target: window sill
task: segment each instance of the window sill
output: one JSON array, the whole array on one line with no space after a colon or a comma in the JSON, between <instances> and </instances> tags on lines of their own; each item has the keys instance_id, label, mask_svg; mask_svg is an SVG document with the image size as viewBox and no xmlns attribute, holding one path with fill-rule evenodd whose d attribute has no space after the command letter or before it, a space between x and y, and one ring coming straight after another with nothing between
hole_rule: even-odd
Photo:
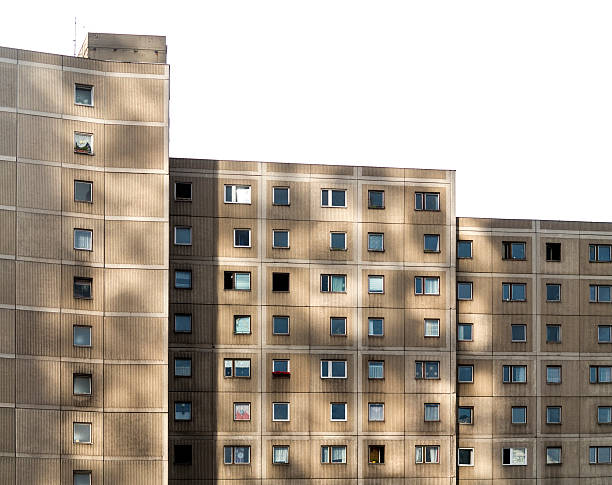
<instances>
[{"instance_id":1,"label":"window sill","mask_svg":"<svg viewBox=\"0 0 612 485\"><path fill-rule=\"evenodd\" d=\"M272 246L272 249L274 249L289 250L290 248L291 247L286 247Z\"/></svg>"}]
</instances>

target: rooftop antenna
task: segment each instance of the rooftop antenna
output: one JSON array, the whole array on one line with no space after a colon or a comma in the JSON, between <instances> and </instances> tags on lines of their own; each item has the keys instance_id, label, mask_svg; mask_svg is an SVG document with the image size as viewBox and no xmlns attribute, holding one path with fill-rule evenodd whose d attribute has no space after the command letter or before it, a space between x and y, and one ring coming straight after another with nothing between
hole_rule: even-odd
<instances>
[{"instance_id":1,"label":"rooftop antenna","mask_svg":"<svg viewBox=\"0 0 612 485\"><path fill-rule=\"evenodd\" d=\"M74 22L74 30L73 49L73 56L76 56L76 52L77 34L77 19L75 15Z\"/></svg>"}]
</instances>

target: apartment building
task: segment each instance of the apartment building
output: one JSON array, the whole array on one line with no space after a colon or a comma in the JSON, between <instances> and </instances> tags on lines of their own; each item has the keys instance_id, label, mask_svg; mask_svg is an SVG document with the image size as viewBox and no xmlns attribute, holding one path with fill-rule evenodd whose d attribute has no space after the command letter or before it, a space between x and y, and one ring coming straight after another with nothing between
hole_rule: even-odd
<instances>
[{"instance_id":1,"label":"apartment building","mask_svg":"<svg viewBox=\"0 0 612 485\"><path fill-rule=\"evenodd\" d=\"M167 484L167 420L168 150L169 67L158 60L165 52L165 38L89 34L89 58L64 56L0 47L0 484ZM116 62L104 61L102 46L114 51ZM140 63L124 62L123 50L132 58L140 52Z\"/></svg>"}]
</instances>

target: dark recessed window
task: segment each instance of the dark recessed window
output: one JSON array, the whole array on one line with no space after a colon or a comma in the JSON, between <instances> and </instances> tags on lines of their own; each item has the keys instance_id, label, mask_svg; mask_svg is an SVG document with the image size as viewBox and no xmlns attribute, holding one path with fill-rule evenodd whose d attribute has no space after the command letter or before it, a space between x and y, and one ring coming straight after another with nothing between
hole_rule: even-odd
<instances>
[{"instance_id":1,"label":"dark recessed window","mask_svg":"<svg viewBox=\"0 0 612 485\"><path fill-rule=\"evenodd\" d=\"M74 470L76 471L73 471L73 485L92 485L91 476L91 471L78 470Z\"/></svg>"},{"instance_id":2,"label":"dark recessed window","mask_svg":"<svg viewBox=\"0 0 612 485\"><path fill-rule=\"evenodd\" d=\"M93 106L93 85L75 84L75 104L85 106Z\"/></svg>"},{"instance_id":3,"label":"dark recessed window","mask_svg":"<svg viewBox=\"0 0 612 485\"><path fill-rule=\"evenodd\" d=\"M93 203L93 193L92 189L93 183L89 181L84 181L74 180L74 202L82 202Z\"/></svg>"},{"instance_id":4,"label":"dark recessed window","mask_svg":"<svg viewBox=\"0 0 612 485\"><path fill-rule=\"evenodd\" d=\"M347 332L346 317L330 317L330 334L333 336L346 336Z\"/></svg>"},{"instance_id":5,"label":"dark recessed window","mask_svg":"<svg viewBox=\"0 0 612 485\"><path fill-rule=\"evenodd\" d=\"M440 252L440 236L436 234L424 234L424 252Z\"/></svg>"},{"instance_id":6,"label":"dark recessed window","mask_svg":"<svg viewBox=\"0 0 612 485\"><path fill-rule=\"evenodd\" d=\"M546 284L546 301L551 302L557 302L561 301L561 285L559 284Z\"/></svg>"},{"instance_id":7,"label":"dark recessed window","mask_svg":"<svg viewBox=\"0 0 612 485\"><path fill-rule=\"evenodd\" d=\"M181 465L192 465L192 445L187 445L181 444L183 445L174 444L174 464Z\"/></svg>"},{"instance_id":8,"label":"dark recessed window","mask_svg":"<svg viewBox=\"0 0 612 485\"><path fill-rule=\"evenodd\" d=\"M229 290L242 290L247 291L251 289L251 272L244 273L240 272L224 271L224 289Z\"/></svg>"},{"instance_id":9,"label":"dark recessed window","mask_svg":"<svg viewBox=\"0 0 612 485\"><path fill-rule=\"evenodd\" d=\"M180 201L192 201L192 182L175 182L175 200Z\"/></svg>"},{"instance_id":10,"label":"dark recessed window","mask_svg":"<svg viewBox=\"0 0 612 485\"><path fill-rule=\"evenodd\" d=\"M380 190L368 190L368 208L373 209L384 209L385 206L384 201L384 191Z\"/></svg>"},{"instance_id":11,"label":"dark recessed window","mask_svg":"<svg viewBox=\"0 0 612 485\"><path fill-rule=\"evenodd\" d=\"M546 325L546 343L561 343L561 325Z\"/></svg>"},{"instance_id":12,"label":"dark recessed window","mask_svg":"<svg viewBox=\"0 0 612 485\"><path fill-rule=\"evenodd\" d=\"M289 316L273 316L273 335L289 335L289 330L290 320Z\"/></svg>"},{"instance_id":13,"label":"dark recessed window","mask_svg":"<svg viewBox=\"0 0 612 485\"><path fill-rule=\"evenodd\" d=\"M73 297L77 299L92 299L92 278L88 278L74 277L73 284Z\"/></svg>"},{"instance_id":14,"label":"dark recessed window","mask_svg":"<svg viewBox=\"0 0 612 485\"><path fill-rule=\"evenodd\" d=\"M272 273L272 291L279 292L289 292L290 288L290 273Z\"/></svg>"},{"instance_id":15,"label":"dark recessed window","mask_svg":"<svg viewBox=\"0 0 612 485\"><path fill-rule=\"evenodd\" d=\"M289 187L273 187L273 205L286 206L290 206L290 191Z\"/></svg>"},{"instance_id":16,"label":"dark recessed window","mask_svg":"<svg viewBox=\"0 0 612 485\"><path fill-rule=\"evenodd\" d=\"M472 259L472 240L459 240L457 243L457 259Z\"/></svg>"},{"instance_id":17,"label":"dark recessed window","mask_svg":"<svg viewBox=\"0 0 612 485\"><path fill-rule=\"evenodd\" d=\"M502 242L503 248L502 259L526 260L526 242Z\"/></svg>"},{"instance_id":18,"label":"dark recessed window","mask_svg":"<svg viewBox=\"0 0 612 485\"><path fill-rule=\"evenodd\" d=\"M439 211L440 205L440 193L419 192L415 192L415 210L420 211Z\"/></svg>"},{"instance_id":19,"label":"dark recessed window","mask_svg":"<svg viewBox=\"0 0 612 485\"><path fill-rule=\"evenodd\" d=\"M234 247L240 247L247 248L251 247L251 229L234 229Z\"/></svg>"},{"instance_id":20,"label":"dark recessed window","mask_svg":"<svg viewBox=\"0 0 612 485\"><path fill-rule=\"evenodd\" d=\"M561 243L546 243L546 262L557 262L561 261Z\"/></svg>"},{"instance_id":21,"label":"dark recessed window","mask_svg":"<svg viewBox=\"0 0 612 485\"><path fill-rule=\"evenodd\" d=\"M190 270L175 270L175 288L180 289L188 289L192 288L192 274Z\"/></svg>"}]
</instances>

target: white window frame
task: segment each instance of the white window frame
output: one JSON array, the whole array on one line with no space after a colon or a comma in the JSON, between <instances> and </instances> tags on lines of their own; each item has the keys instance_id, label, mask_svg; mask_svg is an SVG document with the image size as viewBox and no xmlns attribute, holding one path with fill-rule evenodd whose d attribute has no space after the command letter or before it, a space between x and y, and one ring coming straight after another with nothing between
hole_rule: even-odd
<instances>
[{"instance_id":1,"label":"white window frame","mask_svg":"<svg viewBox=\"0 0 612 485\"><path fill-rule=\"evenodd\" d=\"M290 420L290 403L288 402L273 402L272 405L272 421L275 422L289 422ZM286 405L287 411L287 419L279 419L275 417L275 405Z\"/></svg>"},{"instance_id":2,"label":"white window frame","mask_svg":"<svg viewBox=\"0 0 612 485\"><path fill-rule=\"evenodd\" d=\"M440 192L420 192L415 192L415 211L419 211L440 212ZM437 209L427 209L426 206L427 195L437 195ZM419 203L418 205L417 201L419 198L421 199L420 208L418 208Z\"/></svg>"},{"instance_id":3,"label":"white window frame","mask_svg":"<svg viewBox=\"0 0 612 485\"><path fill-rule=\"evenodd\" d=\"M347 317L330 316L330 336L335 337L340 337L347 336L348 331L347 326ZM333 333L332 331L333 327L332 322L334 320L343 320L344 322L344 333L338 334L340 333Z\"/></svg>"},{"instance_id":4,"label":"white window frame","mask_svg":"<svg viewBox=\"0 0 612 485\"><path fill-rule=\"evenodd\" d=\"M597 424L608 425L612 424L612 405L608 406L597 406ZM609 421L601 421L600 418L600 409L609 409L610 419Z\"/></svg>"},{"instance_id":5,"label":"white window frame","mask_svg":"<svg viewBox=\"0 0 612 485\"><path fill-rule=\"evenodd\" d=\"M589 285L589 303L612 303L612 285L594 284ZM600 299L600 289L601 287L609 288L611 296L610 300L604 300ZM592 299L592 291L595 290L595 299Z\"/></svg>"},{"instance_id":6,"label":"white window frame","mask_svg":"<svg viewBox=\"0 0 612 485\"><path fill-rule=\"evenodd\" d=\"M439 338L440 336L440 319L438 318L424 318L424 337L427 338ZM430 322L436 322L436 325L434 327L438 331L434 334L428 334L427 329L428 331L428 327L427 323Z\"/></svg>"},{"instance_id":7,"label":"white window frame","mask_svg":"<svg viewBox=\"0 0 612 485\"><path fill-rule=\"evenodd\" d=\"M415 295L428 296L440 296L440 276L415 276L415 283L414 287ZM434 293L430 292L426 292L425 287L426 289L426 280L433 279L437 280L437 292ZM417 292L417 286L416 282L418 278L421 282L421 292Z\"/></svg>"},{"instance_id":8,"label":"white window frame","mask_svg":"<svg viewBox=\"0 0 612 485\"><path fill-rule=\"evenodd\" d=\"M94 144L94 134L92 133L81 132L75 131L74 134L73 141L74 149L74 153L79 154L91 156L95 155ZM77 151L77 144L76 142L77 136L85 137L89 137L89 141L91 152Z\"/></svg>"},{"instance_id":9,"label":"white window frame","mask_svg":"<svg viewBox=\"0 0 612 485\"><path fill-rule=\"evenodd\" d=\"M440 247L440 234L424 234L423 239L423 249L424 253L439 253L441 252ZM426 247L426 243L427 237L435 237L437 240L437 245L436 249L427 249Z\"/></svg>"},{"instance_id":10,"label":"white window frame","mask_svg":"<svg viewBox=\"0 0 612 485\"><path fill-rule=\"evenodd\" d=\"M224 358L223 367L223 374L224 378L231 379L251 379L251 359L233 358ZM236 376L236 361L245 362L249 363L248 369L249 369L249 376ZM231 362L231 375L227 376L225 373L225 369L229 368L226 365L227 362Z\"/></svg>"},{"instance_id":11,"label":"white window frame","mask_svg":"<svg viewBox=\"0 0 612 485\"><path fill-rule=\"evenodd\" d=\"M330 237L329 242L330 240L329 246L331 251L347 251L347 233L343 231L330 231ZM334 234L340 234L344 235L344 247L338 248L334 248L332 245L332 239Z\"/></svg>"},{"instance_id":12,"label":"white window frame","mask_svg":"<svg viewBox=\"0 0 612 485\"><path fill-rule=\"evenodd\" d=\"M511 447L509 448L502 448L502 466L527 466L528 462L528 449L525 447ZM524 451L524 455L525 459L524 463L513 463L513 456L516 449L516 451L520 450ZM509 457L510 463L504 463L503 460L503 454L505 449L511 450L510 451L510 455Z\"/></svg>"},{"instance_id":13,"label":"white window frame","mask_svg":"<svg viewBox=\"0 0 612 485\"><path fill-rule=\"evenodd\" d=\"M516 343L523 343L527 342L527 325L525 324L511 324L511 342ZM512 331L514 327L522 327L524 331L524 338L522 339L518 339L518 340L513 338L513 331Z\"/></svg>"},{"instance_id":14,"label":"white window frame","mask_svg":"<svg viewBox=\"0 0 612 485\"><path fill-rule=\"evenodd\" d=\"M291 368L290 359L272 359L272 371L273 375L290 375L291 373ZM287 370L285 371L275 370L275 367L277 363L284 363L282 362L286 362L287 366Z\"/></svg>"},{"instance_id":15,"label":"white window frame","mask_svg":"<svg viewBox=\"0 0 612 485\"><path fill-rule=\"evenodd\" d=\"M430 361L417 360L415 363L415 380L440 380L440 361ZM427 364L437 364L437 377L427 377L426 368L427 370ZM416 368L420 365L420 376L417 376Z\"/></svg>"},{"instance_id":16,"label":"white window frame","mask_svg":"<svg viewBox=\"0 0 612 485\"><path fill-rule=\"evenodd\" d=\"M337 360L331 359L333 360L320 360L320 373L321 379L348 379L348 368L346 360ZM333 376L332 369L334 362L342 362L344 365L344 376ZM327 362L327 367L328 375L323 375L323 364Z\"/></svg>"},{"instance_id":17,"label":"white window frame","mask_svg":"<svg viewBox=\"0 0 612 485\"><path fill-rule=\"evenodd\" d=\"M272 189L272 205L275 206L286 207L291 205L291 191L289 186L273 186ZM275 189L287 189L287 204L280 204L275 202L274 193L275 193Z\"/></svg>"},{"instance_id":18,"label":"white window frame","mask_svg":"<svg viewBox=\"0 0 612 485\"><path fill-rule=\"evenodd\" d=\"M384 328L385 326L384 321L384 317L368 317L368 337L384 337ZM374 321L375 320L380 320L382 323L382 333L378 334L372 333L370 331L370 321ZM371 327L374 328L374 326Z\"/></svg>"},{"instance_id":19,"label":"white window frame","mask_svg":"<svg viewBox=\"0 0 612 485\"><path fill-rule=\"evenodd\" d=\"M286 229L273 229L272 246L275 249L290 249L290 231ZM287 233L287 246L279 246L275 245L275 234L277 233Z\"/></svg>"},{"instance_id":20,"label":"white window frame","mask_svg":"<svg viewBox=\"0 0 612 485\"><path fill-rule=\"evenodd\" d=\"M474 381L474 365L472 364L458 364L457 367L457 382L461 384L472 384ZM471 380L463 380L463 381L459 379L459 369L460 367L464 367L471 368Z\"/></svg>"},{"instance_id":21,"label":"white window frame","mask_svg":"<svg viewBox=\"0 0 612 485\"><path fill-rule=\"evenodd\" d=\"M457 243L457 259L473 259L473 240L458 240ZM468 256L459 256L459 250L458 252L459 244L462 243L469 243L470 251L470 255Z\"/></svg>"},{"instance_id":22,"label":"white window frame","mask_svg":"<svg viewBox=\"0 0 612 485\"><path fill-rule=\"evenodd\" d=\"M93 444L93 434L92 423L88 422L73 422L73 443L76 444L89 444L87 445ZM89 441L78 441L76 438L76 430L77 426L81 426L79 425L87 426L89 430Z\"/></svg>"},{"instance_id":23,"label":"white window frame","mask_svg":"<svg viewBox=\"0 0 612 485\"><path fill-rule=\"evenodd\" d=\"M89 229L79 228L74 228L73 231L73 246L74 250L83 251L93 251L93 230ZM89 234L89 246L85 248L77 247L76 240L77 242L77 231L79 231L84 232Z\"/></svg>"},{"instance_id":24,"label":"white window frame","mask_svg":"<svg viewBox=\"0 0 612 485\"><path fill-rule=\"evenodd\" d=\"M347 208L347 189L336 189L322 188L320 197L321 207L330 208ZM344 205L340 206L341 205L332 205L332 191L344 192ZM328 205L323 205L323 192L327 190Z\"/></svg>"},{"instance_id":25,"label":"white window frame","mask_svg":"<svg viewBox=\"0 0 612 485\"><path fill-rule=\"evenodd\" d=\"M384 279L385 281L384 275L368 275L368 287L367 285L368 290L368 294L384 294L385 292L385 284ZM379 278L382 283L382 290L380 291L372 291L371 288L370 284L370 280L375 280Z\"/></svg>"},{"instance_id":26,"label":"white window frame","mask_svg":"<svg viewBox=\"0 0 612 485\"><path fill-rule=\"evenodd\" d=\"M174 229L174 245L179 246L191 246L193 241L192 236L192 227L188 226L175 226ZM187 243L181 243L177 242L177 235L179 230L188 230L189 234L189 242Z\"/></svg>"},{"instance_id":27,"label":"white window frame","mask_svg":"<svg viewBox=\"0 0 612 485\"><path fill-rule=\"evenodd\" d=\"M345 274L330 273L320 274L320 292L325 293L334 293L347 294L347 275ZM344 279L344 291L333 291L333 277L340 277ZM328 290L324 291L322 288L323 278L327 278L327 284Z\"/></svg>"},{"instance_id":28,"label":"white window frame","mask_svg":"<svg viewBox=\"0 0 612 485\"><path fill-rule=\"evenodd\" d=\"M561 286L563 286L559 283L547 283L545 284L546 292L546 302L557 303L562 301L562 293L561 295L562 290ZM555 300L552 300L548 299L548 287L550 286L554 286L559 288L559 298Z\"/></svg>"},{"instance_id":29,"label":"white window frame","mask_svg":"<svg viewBox=\"0 0 612 485\"><path fill-rule=\"evenodd\" d=\"M528 301L527 296L527 284L520 282L502 282L502 302L524 302ZM524 286L524 295L525 295L524 299L518 299L514 298L514 288L520 286ZM507 299L504 298L504 286L508 284L509 290L509 298Z\"/></svg>"},{"instance_id":30,"label":"white window frame","mask_svg":"<svg viewBox=\"0 0 612 485\"><path fill-rule=\"evenodd\" d=\"M510 364L506 364L502 365L502 382L506 384L519 383L527 383L528 377L528 366L523 364L518 364L514 365ZM515 381L513 377L513 368L515 367L524 367L525 369L525 380L523 381ZM504 370L505 366L509 368L509 378L508 380L504 380Z\"/></svg>"},{"instance_id":31,"label":"white window frame","mask_svg":"<svg viewBox=\"0 0 612 485\"><path fill-rule=\"evenodd\" d=\"M385 420L385 407L384 403L368 403L368 421L371 422L384 422ZM371 419L371 410L374 406L378 407L379 405L382 409L382 419Z\"/></svg>"},{"instance_id":32,"label":"white window frame","mask_svg":"<svg viewBox=\"0 0 612 485\"><path fill-rule=\"evenodd\" d=\"M601 247L607 247L612 254L612 246L609 244L603 244L593 243L589 245L589 263L608 263L612 262L612 260L601 259L599 253ZM595 254L595 258L591 260L591 252L593 248Z\"/></svg>"},{"instance_id":33,"label":"white window frame","mask_svg":"<svg viewBox=\"0 0 612 485\"><path fill-rule=\"evenodd\" d=\"M458 281L460 282L457 282L457 300L460 301L472 301L473 299L473 282L462 281ZM469 298L464 298L459 296L459 287L463 285L465 285L470 288L470 293Z\"/></svg>"},{"instance_id":34,"label":"white window frame","mask_svg":"<svg viewBox=\"0 0 612 485\"><path fill-rule=\"evenodd\" d=\"M440 403L424 403L424 422L440 422ZM437 411L437 419L427 419L427 407L431 407L436 409Z\"/></svg>"},{"instance_id":35,"label":"white window frame","mask_svg":"<svg viewBox=\"0 0 612 485\"><path fill-rule=\"evenodd\" d=\"M415 464L440 464L440 445L415 445ZM427 453L427 448L437 448L436 458L437 456L437 461L428 461L429 453ZM419 457L419 452L417 452L417 449L420 449L420 460Z\"/></svg>"},{"instance_id":36,"label":"white window frame","mask_svg":"<svg viewBox=\"0 0 612 485\"><path fill-rule=\"evenodd\" d=\"M385 361L381 360L370 360L372 361L368 361L368 379L371 380L384 380L385 376ZM371 375L370 368L377 364L381 364L380 367L382 367L382 376L380 377L371 377Z\"/></svg>"},{"instance_id":37,"label":"white window frame","mask_svg":"<svg viewBox=\"0 0 612 485\"><path fill-rule=\"evenodd\" d=\"M252 246L252 232L250 228L237 228L233 229L233 244L234 248L251 248ZM247 246L239 245L236 244L236 231L247 231L248 233L248 244Z\"/></svg>"},{"instance_id":38,"label":"white window frame","mask_svg":"<svg viewBox=\"0 0 612 485\"><path fill-rule=\"evenodd\" d=\"M458 448L457 456L457 460L458 466L463 467L471 466L472 468L474 465L474 448L468 448L460 447L462 448ZM470 463L468 464L464 464L460 463L460 455L459 451L461 451L462 450L469 450L470 452Z\"/></svg>"},{"instance_id":39,"label":"white window frame","mask_svg":"<svg viewBox=\"0 0 612 485\"><path fill-rule=\"evenodd\" d=\"M250 205L252 202L252 188L250 185L234 184L224 184L224 203L229 204L237 204ZM248 189L248 202L237 202L237 195L238 189ZM232 191L232 200L226 200L227 191L227 187L231 187Z\"/></svg>"},{"instance_id":40,"label":"white window frame","mask_svg":"<svg viewBox=\"0 0 612 485\"><path fill-rule=\"evenodd\" d=\"M338 464L347 464L347 445L321 445L321 455L320 453L321 460L321 464L329 464L333 465ZM340 448L344 449L343 457L344 455L344 461L337 462L332 460L333 452L334 448ZM327 461L323 461L323 448L327 448Z\"/></svg>"},{"instance_id":41,"label":"white window frame","mask_svg":"<svg viewBox=\"0 0 612 485\"><path fill-rule=\"evenodd\" d=\"M330 405L330 422L346 422L348 418L348 410L347 403L345 402L331 402ZM333 416L332 411L334 406L342 406L344 410L344 418L338 419L334 419Z\"/></svg>"},{"instance_id":42,"label":"white window frame","mask_svg":"<svg viewBox=\"0 0 612 485\"><path fill-rule=\"evenodd\" d=\"M93 107L94 107L94 85L85 84L79 83L74 83L74 104L78 106ZM77 102L76 98L76 94L77 88L89 88L91 95L91 104L88 104Z\"/></svg>"},{"instance_id":43,"label":"white window frame","mask_svg":"<svg viewBox=\"0 0 612 485\"><path fill-rule=\"evenodd\" d=\"M290 335L291 324L291 320L290 316L284 315L273 315L272 318L272 334L275 335L286 336ZM286 318L287 320L287 332L285 333L279 333L275 331L274 324L274 319L277 318Z\"/></svg>"},{"instance_id":44,"label":"white window frame","mask_svg":"<svg viewBox=\"0 0 612 485\"><path fill-rule=\"evenodd\" d=\"M233 335L250 335L252 334L251 315L237 314L233 316ZM239 319L243 319L244 318L248 318L249 331L247 332L238 332L237 329L237 322Z\"/></svg>"},{"instance_id":45,"label":"white window frame","mask_svg":"<svg viewBox=\"0 0 612 485\"><path fill-rule=\"evenodd\" d=\"M367 250L370 252L384 252L385 248L384 233L378 232L369 232L367 235ZM382 241L381 249L374 249L370 247L370 236L380 236Z\"/></svg>"},{"instance_id":46,"label":"white window frame","mask_svg":"<svg viewBox=\"0 0 612 485\"><path fill-rule=\"evenodd\" d=\"M469 323L461 322L457 324L459 329L460 326L469 326L471 329L470 334L471 332L471 338L469 339L460 339L458 335L457 339L458 337L458 342L472 342L473 340L474 329L473 328L473 323ZM459 331L458 334L459 336Z\"/></svg>"},{"instance_id":47,"label":"white window frame","mask_svg":"<svg viewBox=\"0 0 612 485\"><path fill-rule=\"evenodd\" d=\"M251 461L251 445L225 445L223 450L224 454L224 465L250 465ZM248 461L241 463L236 463L234 458L235 452L237 448L244 448L248 449ZM231 451L231 461L229 462L225 459L226 455L226 450L228 447Z\"/></svg>"}]
</instances>

